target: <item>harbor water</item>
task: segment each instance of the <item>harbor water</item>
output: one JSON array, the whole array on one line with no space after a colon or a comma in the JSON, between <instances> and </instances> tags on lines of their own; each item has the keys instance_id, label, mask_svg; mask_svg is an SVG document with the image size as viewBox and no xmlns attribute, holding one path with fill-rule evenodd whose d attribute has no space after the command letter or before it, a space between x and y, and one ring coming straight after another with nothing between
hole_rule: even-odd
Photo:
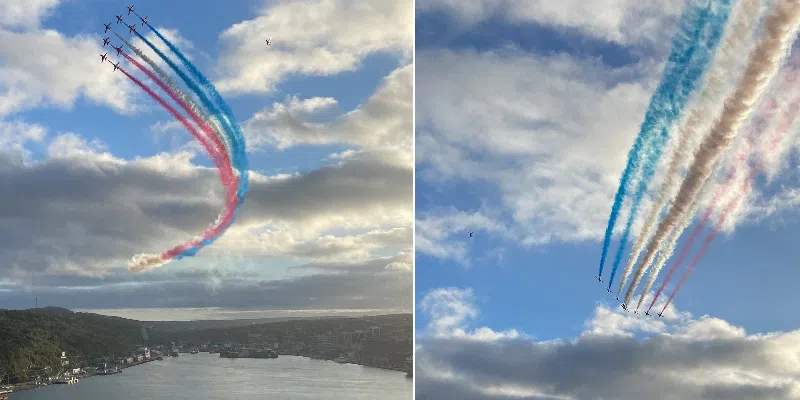
<instances>
[{"instance_id":1,"label":"harbor water","mask_svg":"<svg viewBox=\"0 0 800 400\"><path fill-rule=\"evenodd\" d=\"M41 400L98 399L133 400L150 399L189 400L274 399L376 400L412 400L413 382L402 372L385 370L352 364L344 364L295 356L281 356L276 359L221 358L218 354L201 353L192 355L183 353L178 357L155 361L125 369L121 374L88 377L73 385L53 385L11 393L8 400Z\"/></svg>"}]
</instances>

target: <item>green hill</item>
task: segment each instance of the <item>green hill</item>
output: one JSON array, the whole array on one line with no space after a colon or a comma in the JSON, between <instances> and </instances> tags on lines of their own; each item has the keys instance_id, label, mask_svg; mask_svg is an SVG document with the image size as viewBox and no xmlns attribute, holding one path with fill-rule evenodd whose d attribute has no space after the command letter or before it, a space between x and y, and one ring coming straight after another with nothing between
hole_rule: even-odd
<instances>
[{"instance_id":1,"label":"green hill","mask_svg":"<svg viewBox=\"0 0 800 400\"><path fill-rule=\"evenodd\" d=\"M60 354L65 351L71 366L91 365L103 356L120 356L130 354L141 341L141 323L134 320L87 313L79 313L60 308L49 307L40 309L26 310L0 310L0 376L15 377L24 380L26 376L35 375L34 371L50 367L53 372L61 368Z\"/></svg>"}]
</instances>

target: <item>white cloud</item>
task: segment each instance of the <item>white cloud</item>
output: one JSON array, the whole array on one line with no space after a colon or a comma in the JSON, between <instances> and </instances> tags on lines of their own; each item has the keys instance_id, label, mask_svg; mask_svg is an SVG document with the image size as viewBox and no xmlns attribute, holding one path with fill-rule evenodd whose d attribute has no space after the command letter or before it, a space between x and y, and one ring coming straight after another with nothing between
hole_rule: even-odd
<instances>
[{"instance_id":1,"label":"white cloud","mask_svg":"<svg viewBox=\"0 0 800 400\"><path fill-rule=\"evenodd\" d=\"M33 29L38 28L42 20L52 12L61 2L60 0L0 0L0 27Z\"/></svg>"},{"instance_id":2,"label":"white cloud","mask_svg":"<svg viewBox=\"0 0 800 400\"><path fill-rule=\"evenodd\" d=\"M512 23L533 22L554 27L576 29L605 40L626 44L647 41L652 43L656 38L663 37L663 31L668 28L669 17L674 17L680 12L683 5L682 1L628 0L614 0L599 2L577 0L551 1L545 0L487 0L464 2L453 0L421 0L416 3L418 9L423 11L440 10L451 14L468 27L491 18L501 18Z\"/></svg>"},{"instance_id":3,"label":"white cloud","mask_svg":"<svg viewBox=\"0 0 800 400\"><path fill-rule=\"evenodd\" d=\"M418 336L416 356L416 397L420 399L515 399L519 398L576 399L610 398L623 400L648 398L671 399L794 399L800 396L800 363L796 355L800 348L800 331L752 334L721 319L705 316L695 319L670 307L664 319L613 311L598 305L593 316L586 324L588 329L577 338L537 341L528 336L486 335L480 341L463 334L464 330L478 314L471 289L434 289L422 300L421 309L430 315L429 334ZM494 332L491 328L483 327L473 330Z\"/></svg>"},{"instance_id":4,"label":"white cloud","mask_svg":"<svg viewBox=\"0 0 800 400\"><path fill-rule=\"evenodd\" d=\"M645 61L634 66L611 70L596 62L583 62L565 55L542 57L520 53L431 50L420 52L418 57L427 61L417 67L417 132L416 153L419 176L434 185L456 179L493 186L500 189L501 205L491 205L494 219L505 217L513 222L507 230L514 232L521 242L530 244L545 243L552 240L587 240L602 237L611 201L627 151L637 131L649 97L651 81L657 70L655 64Z\"/></svg>"},{"instance_id":5,"label":"white cloud","mask_svg":"<svg viewBox=\"0 0 800 400\"><path fill-rule=\"evenodd\" d=\"M42 106L53 106L70 109L79 97L84 97L93 102L111 107L119 112L128 113L136 110L130 102L136 90L123 74L113 71L109 64L100 62L100 55L105 52L102 48L102 42L94 38L84 37L67 37L56 31L42 30L16 32L0 29L0 58L3 62L0 66L0 117L24 110Z\"/></svg>"},{"instance_id":6,"label":"white cloud","mask_svg":"<svg viewBox=\"0 0 800 400\"><path fill-rule=\"evenodd\" d=\"M220 37L227 42L228 50L220 60L222 77L216 84L221 91L236 93L265 92L274 90L276 84L290 74L297 74L326 76L357 69L358 65L368 55L379 52L401 52L406 58L410 57L413 40L413 7L410 2L384 0L362 3L340 0L303 0L299 1L280 1L265 7L259 17L230 26ZM272 45L267 48L265 41L272 37Z\"/></svg>"}]
</instances>

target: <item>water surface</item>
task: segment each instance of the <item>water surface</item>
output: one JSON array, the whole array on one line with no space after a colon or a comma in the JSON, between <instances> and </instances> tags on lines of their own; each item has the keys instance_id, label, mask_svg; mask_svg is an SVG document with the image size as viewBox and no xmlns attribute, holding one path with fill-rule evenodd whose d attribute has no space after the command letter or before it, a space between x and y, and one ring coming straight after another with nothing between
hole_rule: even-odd
<instances>
[{"instance_id":1,"label":"water surface","mask_svg":"<svg viewBox=\"0 0 800 400\"><path fill-rule=\"evenodd\" d=\"M193 355L188 354L127 368L122 374L89 377L73 385L54 385L12 393L8 400L114 399L119 400L165 399L174 400L293 399L358 400L412 400L413 385L403 372L384 370L352 364L338 364L331 361L315 360L303 357L281 356L276 359L236 359L220 358L218 354L201 353Z\"/></svg>"}]
</instances>

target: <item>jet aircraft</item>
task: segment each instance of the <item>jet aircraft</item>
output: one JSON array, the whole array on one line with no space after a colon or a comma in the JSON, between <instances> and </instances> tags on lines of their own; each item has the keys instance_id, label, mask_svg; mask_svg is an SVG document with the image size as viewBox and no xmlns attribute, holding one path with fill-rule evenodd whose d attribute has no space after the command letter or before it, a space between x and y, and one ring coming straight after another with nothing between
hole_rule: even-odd
<instances>
[{"instance_id":1,"label":"jet aircraft","mask_svg":"<svg viewBox=\"0 0 800 400\"><path fill-rule=\"evenodd\" d=\"M104 34L105 33L107 33L111 28L111 23L107 24L104 24L105 28Z\"/></svg>"},{"instance_id":2,"label":"jet aircraft","mask_svg":"<svg viewBox=\"0 0 800 400\"><path fill-rule=\"evenodd\" d=\"M129 28L129 33L133 33L135 30L135 25L127 25Z\"/></svg>"},{"instance_id":3,"label":"jet aircraft","mask_svg":"<svg viewBox=\"0 0 800 400\"><path fill-rule=\"evenodd\" d=\"M626 312L630 312L629 311L625 303L622 303L622 307Z\"/></svg>"},{"instance_id":4,"label":"jet aircraft","mask_svg":"<svg viewBox=\"0 0 800 400\"><path fill-rule=\"evenodd\" d=\"M103 39L103 45L104 47L110 43L110 37L107 37Z\"/></svg>"},{"instance_id":5,"label":"jet aircraft","mask_svg":"<svg viewBox=\"0 0 800 400\"><path fill-rule=\"evenodd\" d=\"M472 238L473 238L473 232L469 232L469 237Z\"/></svg>"},{"instance_id":6,"label":"jet aircraft","mask_svg":"<svg viewBox=\"0 0 800 400\"><path fill-rule=\"evenodd\" d=\"M596 277L599 282L603 282L602 281L600 276L598 276Z\"/></svg>"},{"instance_id":7,"label":"jet aircraft","mask_svg":"<svg viewBox=\"0 0 800 400\"><path fill-rule=\"evenodd\" d=\"M103 54L101 56L101 63L105 61L107 57L107 53Z\"/></svg>"},{"instance_id":8,"label":"jet aircraft","mask_svg":"<svg viewBox=\"0 0 800 400\"><path fill-rule=\"evenodd\" d=\"M119 24L121 22L123 22L122 15L116 15L116 19L117 19L116 23Z\"/></svg>"},{"instance_id":9,"label":"jet aircraft","mask_svg":"<svg viewBox=\"0 0 800 400\"><path fill-rule=\"evenodd\" d=\"M144 18L140 18L140 19L142 22L142 26L146 25L147 23L147 18L149 17L145 16Z\"/></svg>"},{"instance_id":10,"label":"jet aircraft","mask_svg":"<svg viewBox=\"0 0 800 400\"><path fill-rule=\"evenodd\" d=\"M128 15L130 15L133 11L134 13L134 5L133 5L129 7L127 7L128 11Z\"/></svg>"},{"instance_id":11,"label":"jet aircraft","mask_svg":"<svg viewBox=\"0 0 800 400\"><path fill-rule=\"evenodd\" d=\"M111 45L112 48L117 51L117 55L120 55L122 51L122 47L121 45L118 47L114 47L116 46Z\"/></svg>"},{"instance_id":12,"label":"jet aircraft","mask_svg":"<svg viewBox=\"0 0 800 400\"><path fill-rule=\"evenodd\" d=\"M269 46L271 45L271 39L266 39L266 45Z\"/></svg>"}]
</instances>

